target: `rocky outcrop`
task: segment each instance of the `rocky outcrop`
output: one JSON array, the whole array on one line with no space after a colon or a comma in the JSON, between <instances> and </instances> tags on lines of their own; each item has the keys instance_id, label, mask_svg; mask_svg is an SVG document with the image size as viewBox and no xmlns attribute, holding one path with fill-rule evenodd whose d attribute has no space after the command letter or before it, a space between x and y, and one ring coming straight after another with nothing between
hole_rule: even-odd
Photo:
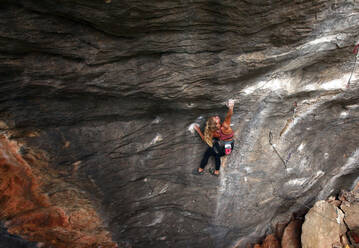
<instances>
[{"instance_id":1,"label":"rocky outcrop","mask_svg":"<svg viewBox=\"0 0 359 248\"><path fill-rule=\"evenodd\" d=\"M359 221L356 214L359 204L359 196L358 187L356 187L350 192L343 190L340 195L338 200L332 197L327 201L321 201L316 203L306 216L306 220L303 225L302 242L303 247L328 247L328 245L332 247L356 247L359 245L358 230ZM337 213L336 214L332 211L334 208ZM318 216L314 217L314 212ZM319 219L323 219L320 222Z\"/></svg>"},{"instance_id":2,"label":"rocky outcrop","mask_svg":"<svg viewBox=\"0 0 359 248\"><path fill-rule=\"evenodd\" d=\"M294 215L288 224L282 223L277 223L275 234L268 234L262 243L247 247L259 248L271 245L275 247L289 248L308 247L322 247L345 248L359 247L358 229L359 221L357 216L357 212L359 204L359 183L351 191L342 190L338 198L331 196L325 201L318 201L305 215L305 221L302 226L301 217ZM281 240L281 247L279 243L277 240Z\"/></svg>"},{"instance_id":3,"label":"rocky outcrop","mask_svg":"<svg viewBox=\"0 0 359 248\"><path fill-rule=\"evenodd\" d=\"M301 231L302 221L297 219L293 220L286 226L286 227L283 234L281 242L281 247L284 248L298 248L302 247L301 244Z\"/></svg>"},{"instance_id":4,"label":"rocky outcrop","mask_svg":"<svg viewBox=\"0 0 359 248\"><path fill-rule=\"evenodd\" d=\"M308 213L302 227L302 235L301 239L303 248L312 247L333 247L333 245L339 245L341 248L341 237L345 235L347 230L343 220L344 214L340 209L325 201L318 201L314 206Z\"/></svg>"},{"instance_id":5,"label":"rocky outcrop","mask_svg":"<svg viewBox=\"0 0 359 248\"><path fill-rule=\"evenodd\" d=\"M57 219L50 225L59 225L62 231L43 234L35 228L28 229L26 220L12 229L29 239L47 242L68 231L66 217L73 216L77 230L86 226L86 235L101 227L94 237L111 242L109 236L99 233L109 231L113 241L122 247L242 247L260 240L279 219L289 220L291 214L344 189L350 189L357 178L359 101L358 72L354 66L355 56L352 51L358 42L359 10L358 2L345 0L208 1L96 1L2 0L0 10L0 128L12 140L22 144L21 152L30 172L36 174L36 182L45 180L38 196L46 202L18 200L15 207L20 215L27 215L27 210L41 208L29 219L44 216ZM205 120L211 115L220 114L223 120L226 109L224 103L231 97L236 103L232 120L236 144L232 155L224 159L220 178L215 178L207 173L201 178L191 173L197 167L206 146L189 128L195 121L203 128ZM12 186L25 193L33 179L22 179ZM46 166L31 162L32 156L46 157ZM89 225L80 216L94 216L95 226ZM7 197L19 197L14 189Z\"/></svg>"},{"instance_id":6,"label":"rocky outcrop","mask_svg":"<svg viewBox=\"0 0 359 248\"><path fill-rule=\"evenodd\" d=\"M275 236L276 235L270 234L272 235L268 235L263 242L262 245L257 244L252 247L254 248L279 248L281 247L279 242Z\"/></svg>"},{"instance_id":7,"label":"rocky outcrop","mask_svg":"<svg viewBox=\"0 0 359 248\"><path fill-rule=\"evenodd\" d=\"M358 189L359 183L356 188L352 191L350 192L346 191L342 191L340 197L341 203L340 207L342 211L343 211L345 215L344 218L344 222L345 222L348 229L346 241L351 243L354 247L359 247L359 221L358 217L359 205L359 187Z\"/></svg>"},{"instance_id":8,"label":"rocky outcrop","mask_svg":"<svg viewBox=\"0 0 359 248\"><path fill-rule=\"evenodd\" d=\"M1 150L0 155L0 207L2 211L0 213L0 219L6 220L5 224L9 233L19 235L29 240L38 242L37 247L50 246L62 248L72 247L76 248L95 247L118 247L115 243L111 241L111 237L102 225L101 221L88 200L80 192L76 192L71 186L65 186L66 183L54 177L51 172L45 172L47 166L29 153L27 155L28 161L32 161L31 167L23 158L20 153L21 147L14 142L10 142L5 136L0 136L0 143ZM45 185L49 188L45 194L43 188Z\"/></svg>"}]
</instances>

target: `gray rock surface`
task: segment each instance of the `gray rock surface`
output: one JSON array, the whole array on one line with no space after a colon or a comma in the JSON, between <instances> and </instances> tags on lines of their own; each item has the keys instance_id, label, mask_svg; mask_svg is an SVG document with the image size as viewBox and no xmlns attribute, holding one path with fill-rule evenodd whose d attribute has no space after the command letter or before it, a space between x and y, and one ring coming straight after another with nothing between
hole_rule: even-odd
<instances>
[{"instance_id":1,"label":"gray rock surface","mask_svg":"<svg viewBox=\"0 0 359 248\"><path fill-rule=\"evenodd\" d=\"M0 12L0 128L25 145L23 149L39 149L47 152L50 166L60 177L86 192L93 201L116 241L122 246L147 247L242 247L263 237L276 221L306 208L319 199L325 199L342 188L350 188L358 178L359 106L358 69L353 72L355 57L352 50L359 40L359 3L353 0L249 1L88 1L20 0L15 2L1 0ZM225 159L219 179L206 174L202 178L192 174L207 147L189 128L195 121L203 127L207 117L219 113L223 119L226 109L224 103L230 98L235 99L236 103L232 120L236 144L233 154Z\"/></svg>"}]
</instances>

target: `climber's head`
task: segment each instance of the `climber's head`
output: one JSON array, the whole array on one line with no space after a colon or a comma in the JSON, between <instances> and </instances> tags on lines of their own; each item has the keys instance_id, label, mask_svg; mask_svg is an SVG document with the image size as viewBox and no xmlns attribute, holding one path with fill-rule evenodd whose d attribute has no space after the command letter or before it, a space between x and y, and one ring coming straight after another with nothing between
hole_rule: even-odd
<instances>
[{"instance_id":1,"label":"climber's head","mask_svg":"<svg viewBox=\"0 0 359 248\"><path fill-rule=\"evenodd\" d=\"M220 121L220 117L217 115L212 117L214 120L216 124L217 129L219 129L221 126Z\"/></svg>"},{"instance_id":2,"label":"climber's head","mask_svg":"<svg viewBox=\"0 0 359 248\"><path fill-rule=\"evenodd\" d=\"M209 118L208 119L206 123L206 129L207 129L211 132L213 132L219 129L220 127L220 120L218 116L213 116Z\"/></svg>"}]
</instances>

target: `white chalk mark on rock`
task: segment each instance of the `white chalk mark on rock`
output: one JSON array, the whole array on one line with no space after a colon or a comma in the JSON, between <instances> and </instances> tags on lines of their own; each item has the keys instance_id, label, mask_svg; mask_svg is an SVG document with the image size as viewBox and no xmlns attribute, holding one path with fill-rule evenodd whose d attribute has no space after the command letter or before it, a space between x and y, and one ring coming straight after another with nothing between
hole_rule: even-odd
<instances>
[{"instance_id":1,"label":"white chalk mark on rock","mask_svg":"<svg viewBox=\"0 0 359 248\"><path fill-rule=\"evenodd\" d=\"M300 152L302 151L305 146L305 143L302 142L298 148L297 150Z\"/></svg>"},{"instance_id":2,"label":"white chalk mark on rock","mask_svg":"<svg viewBox=\"0 0 359 248\"><path fill-rule=\"evenodd\" d=\"M159 124L163 119L161 117L157 116L152 122L152 124Z\"/></svg>"},{"instance_id":3,"label":"white chalk mark on rock","mask_svg":"<svg viewBox=\"0 0 359 248\"><path fill-rule=\"evenodd\" d=\"M151 141L150 145L153 145L157 143L158 142L162 141L163 139L161 134L157 134L153 140Z\"/></svg>"},{"instance_id":4,"label":"white chalk mark on rock","mask_svg":"<svg viewBox=\"0 0 359 248\"><path fill-rule=\"evenodd\" d=\"M347 117L348 116L348 112L344 111L342 113L341 111L340 117L343 118Z\"/></svg>"},{"instance_id":5,"label":"white chalk mark on rock","mask_svg":"<svg viewBox=\"0 0 359 248\"><path fill-rule=\"evenodd\" d=\"M328 153L324 153L324 158L327 159L329 158L329 154Z\"/></svg>"},{"instance_id":6,"label":"white chalk mark on rock","mask_svg":"<svg viewBox=\"0 0 359 248\"><path fill-rule=\"evenodd\" d=\"M306 183L308 179L309 178L296 178L298 179L293 179L287 182L286 184L289 186L300 186Z\"/></svg>"}]
</instances>

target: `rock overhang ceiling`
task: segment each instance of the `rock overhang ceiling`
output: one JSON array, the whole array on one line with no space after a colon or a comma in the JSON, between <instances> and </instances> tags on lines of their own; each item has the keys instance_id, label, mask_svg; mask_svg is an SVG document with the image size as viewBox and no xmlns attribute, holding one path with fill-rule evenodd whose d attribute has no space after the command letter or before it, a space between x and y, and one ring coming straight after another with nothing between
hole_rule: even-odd
<instances>
[{"instance_id":1,"label":"rock overhang ceiling","mask_svg":"<svg viewBox=\"0 0 359 248\"><path fill-rule=\"evenodd\" d=\"M0 111L3 131L29 149L45 151L48 164L62 179L87 192L113 237L120 245L194 247L230 247L263 236L275 221L303 208L318 198L323 199L342 187L349 188L357 180L358 154L357 146L358 94L357 73L354 69L355 55L351 52L358 41L359 5L354 1L164 1L111 1L19 1L15 4L6 0L1 7L0 46L1 96ZM232 122L236 133L236 146L233 154L225 160L219 180L206 175L199 178L191 173L199 164L205 145L187 129L194 121L203 125L206 118L217 113L223 117L226 110L224 103L230 98L237 100Z\"/></svg>"}]
</instances>

